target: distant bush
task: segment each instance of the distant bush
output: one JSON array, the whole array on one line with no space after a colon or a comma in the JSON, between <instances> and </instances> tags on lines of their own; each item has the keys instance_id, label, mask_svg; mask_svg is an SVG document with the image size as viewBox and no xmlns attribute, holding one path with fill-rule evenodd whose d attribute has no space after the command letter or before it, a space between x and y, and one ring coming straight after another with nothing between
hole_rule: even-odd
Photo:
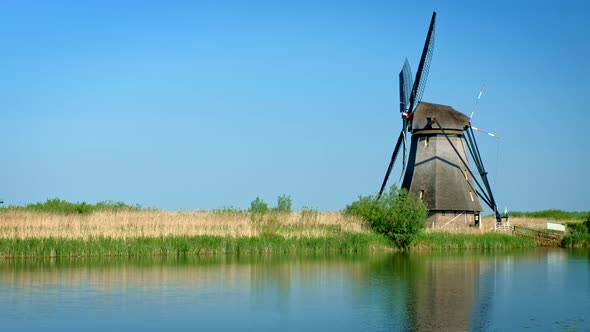
<instances>
[{"instance_id":1,"label":"distant bush","mask_svg":"<svg viewBox=\"0 0 590 332\"><path fill-rule=\"evenodd\" d=\"M582 222L569 222L565 223L566 226L568 231L572 233L588 234L589 229L588 228L585 221L583 224Z\"/></svg>"},{"instance_id":2,"label":"distant bush","mask_svg":"<svg viewBox=\"0 0 590 332\"><path fill-rule=\"evenodd\" d=\"M399 189L393 186L379 198L376 196L359 196L359 199L346 207L344 213L362 218L378 233L386 235L395 243L397 247L403 250L407 250L416 239L418 235L425 227L425 222L428 215L428 211L426 206L418 197L404 189Z\"/></svg>"},{"instance_id":3,"label":"distant bush","mask_svg":"<svg viewBox=\"0 0 590 332\"><path fill-rule=\"evenodd\" d=\"M44 202L33 203L22 206L15 206L5 207L0 209L5 211L12 210L50 213L65 214L88 214L103 211L120 211L139 210L143 209L140 205L131 206L121 202L104 201L93 204L82 202L77 202L75 203L57 198L52 199L48 199Z\"/></svg>"},{"instance_id":4,"label":"distant bush","mask_svg":"<svg viewBox=\"0 0 590 332\"><path fill-rule=\"evenodd\" d=\"M211 210L211 213L216 214L222 215L233 214L231 215L240 214L245 214L248 212L246 211L238 208L232 207L221 207L223 208L219 208Z\"/></svg>"},{"instance_id":5,"label":"distant bush","mask_svg":"<svg viewBox=\"0 0 590 332\"><path fill-rule=\"evenodd\" d=\"M290 213L292 210L291 205L292 207L292 200L290 196L284 194L277 197L277 206L272 208L273 209L269 208L268 204L258 196L251 202L249 212L261 214L266 214L267 212L271 212Z\"/></svg>"},{"instance_id":6,"label":"distant bush","mask_svg":"<svg viewBox=\"0 0 590 332\"><path fill-rule=\"evenodd\" d=\"M251 202L249 211L253 213L257 213L262 214L268 212L269 208L268 209L268 204L258 196L257 195L256 199Z\"/></svg>"},{"instance_id":7,"label":"distant bush","mask_svg":"<svg viewBox=\"0 0 590 332\"><path fill-rule=\"evenodd\" d=\"M274 209L278 212L286 213L290 213L291 211L292 200L290 196L286 195L282 195L277 197L277 207Z\"/></svg>"},{"instance_id":8,"label":"distant bush","mask_svg":"<svg viewBox=\"0 0 590 332\"><path fill-rule=\"evenodd\" d=\"M541 218L556 220L588 220L590 217L590 212L571 212L559 210L551 209L549 210L535 211L529 212L525 212L515 211L509 212L509 217Z\"/></svg>"}]
</instances>

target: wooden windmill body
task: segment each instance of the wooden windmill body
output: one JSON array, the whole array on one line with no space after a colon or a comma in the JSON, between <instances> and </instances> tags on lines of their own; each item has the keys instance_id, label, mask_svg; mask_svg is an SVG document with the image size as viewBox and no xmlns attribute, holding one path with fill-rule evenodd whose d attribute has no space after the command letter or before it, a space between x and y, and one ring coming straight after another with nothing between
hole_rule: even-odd
<instances>
[{"instance_id":1,"label":"wooden windmill body","mask_svg":"<svg viewBox=\"0 0 590 332\"><path fill-rule=\"evenodd\" d=\"M479 215L482 210L479 198L495 212L497 222L502 222L497 208L470 123L470 117L446 105L421 102L421 98L426 82L434 45L434 30L436 13L433 14L415 80L412 77L407 58L399 75L400 83L400 112L402 116L402 128L378 196L383 192L399 151L403 146L403 164L404 174L402 187L413 193L425 202L429 210L428 226L432 228L460 228L480 225ZM478 170L474 173L469 167L468 154ZM407 147L407 135L411 135L409 154ZM479 180L475 178L475 174L479 174Z\"/></svg>"},{"instance_id":2,"label":"wooden windmill body","mask_svg":"<svg viewBox=\"0 0 590 332\"><path fill-rule=\"evenodd\" d=\"M407 167L404 176L402 186L415 194L425 202L429 209L429 227L434 228L454 228L475 225L475 217L482 209L476 193L473 181L469 172L461 160L467 161L467 150L464 131L469 122L468 117L449 106L421 102L413 114L411 140ZM458 154L453 148L457 148ZM436 125L440 124L441 128Z\"/></svg>"}]
</instances>

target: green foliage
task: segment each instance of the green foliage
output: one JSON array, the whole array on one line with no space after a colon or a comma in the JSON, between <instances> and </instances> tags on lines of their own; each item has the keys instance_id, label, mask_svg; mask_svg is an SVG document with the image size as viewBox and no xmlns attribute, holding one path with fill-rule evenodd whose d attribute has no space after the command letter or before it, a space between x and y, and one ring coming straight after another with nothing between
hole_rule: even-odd
<instances>
[{"instance_id":1,"label":"green foliage","mask_svg":"<svg viewBox=\"0 0 590 332\"><path fill-rule=\"evenodd\" d=\"M568 231L572 233L588 234L589 231L585 221L583 224L582 222L569 222L565 223L566 226Z\"/></svg>"},{"instance_id":2,"label":"green foliage","mask_svg":"<svg viewBox=\"0 0 590 332\"><path fill-rule=\"evenodd\" d=\"M64 214L90 214L95 212L108 211L114 212L121 211L132 211L142 210L142 207L138 205L132 206L126 204L122 202L103 201L95 204L91 204L84 202L78 202L74 203L59 199L60 198L54 198L52 199L48 199L44 202L32 203L25 206L12 206L0 208L0 211L25 211L49 213Z\"/></svg>"},{"instance_id":3,"label":"green foliage","mask_svg":"<svg viewBox=\"0 0 590 332\"><path fill-rule=\"evenodd\" d=\"M112 238L102 237L86 239L44 238L10 239L0 239L0 258L51 257L117 256L157 256L170 255L179 256L217 254L249 254L272 253L340 253L367 252L378 250L383 250L387 248L387 239L380 235L372 233L342 233L337 236L317 237L284 237L276 235L266 235L255 237L228 237L203 235L197 236L177 236L126 238Z\"/></svg>"},{"instance_id":4,"label":"green foliage","mask_svg":"<svg viewBox=\"0 0 590 332\"><path fill-rule=\"evenodd\" d=\"M581 233L574 233L567 235L563 238L561 243L562 247L569 248L578 248L583 247L585 248L590 247L590 234L586 233L587 234Z\"/></svg>"},{"instance_id":5,"label":"green foliage","mask_svg":"<svg viewBox=\"0 0 590 332\"><path fill-rule=\"evenodd\" d=\"M292 198L288 195L284 194L277 197L277 206L271 209L269 207L267 203L258 196L257 196L255 200L251 202L251 205L249 211L253 213L257 213L263 215L270 211L282 213L291 213L292 209Z\"/></svg>"},{"instance_id":6,"label":"green foliage","mask_svg":"<svg viewBox=\"0 0 590 332\"><path fill-rule=\"evenodd\" d=\"M535 247L537 243L533 240L506 234L494 233L472 234L458 233L436 232L426 232L420 234L417 239L415 248L425 250L469 249L488 250L527 248Z\"/></svg>"},{"instance_id":7,"label":"green foliage","mask_svg":"<svg viewBox=\"0 0 590 332\"><path fill-rule=\"evenodd\" d=\"M559 210L551 209L547 210L529 212L525 212L515 211L509 212L509 217L517 217L538 218L542 218L554 220L581 220L590 218L590 212L571 212Z\"/></svg>"},{"instance_id":8,"label":"green foliage","mask_svg":"<svg viewBox=\"0 0 590 332\"><path fill-rule=\"evenodd\" d=\"M362 218L378 233L385 235L393 241L397 247L403 250L407 250L415 240L417 236L425 227L425 222L428 215L428 211L426 205L416 196L404 189L399 189L393 186L388 191L384 192L380 199L375 196L358 197L359 199L346 207L344 213Z\"/></svg>"},{"instance_id":9,"label":"green foliage","mask_svg":"<svg viewBox=\"0 0 590 332\"><path fill-rule=\"evenodd\" d=\"M291 213L291 207L292 201L289 195L282 195L277 197L277 206L271 209L269 208L267 203L257 196L255 200L251 202L251 206L248 212L251 212L251 221L255 223L259 233L263 235L276 235L281 226L279 220L279 214L287 213Z\"/></svg>"},{"instance_id":10,"label":"green foliage","mask_svg":"<svg viewBox=\"0 0 590 332\"><path fill-rule=\"evenodd\" d=\"M291 197L287 195L282 195L277 197L277 206L275 210L278 212L285 213L291 213L291 209L292 201Z\"/></svg>"},{"instance_id":11,"label":"green foliage","mask_svg":"<svg viewBox=\"0 0 590 332\"><path fill-rule=\"evenodd\" d=\"M258 195L256 199L251 202L251 205L249 211L253 213L265 214L265 213L269 211L268 204L262 200Z\"/></svg>"}]
</instances>

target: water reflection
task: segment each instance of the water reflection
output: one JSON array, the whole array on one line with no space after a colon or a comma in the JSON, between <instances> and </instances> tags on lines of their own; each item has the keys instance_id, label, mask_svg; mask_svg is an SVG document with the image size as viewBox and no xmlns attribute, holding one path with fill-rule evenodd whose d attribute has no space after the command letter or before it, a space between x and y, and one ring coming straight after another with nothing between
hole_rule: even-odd
<instances>
[{"instance_id":1,"label":"water reflection","mask_svg":"<svg viewBox=\"0 0 590 332\"><path fill-rule=\"evenodd\" d=\"M145 330L180 329L199 327L205 330L217 329L260 330L377 330L438 331L493 330L526 328L545 329L556 321L565 328L590 327L585 315L590 309L590 251L537 250L505 253L445 253L317 256L224 256L133 259L18 260L0 262L0 323L8 328L18 327L20 331L33 330L41 323L49 330L92 330L141 328ZM71 318L71 312L77 312L79 317Z\"/></svg>"},{"instance_id":2,"label":"water reflection","mask_svg":"<svg viewBox=\"0 0 590 332\"><path fill-rule=\"evenodd\" d=\"M468 257L441 257L433 259L406 259L412 264L411 273L407 278L409 289L407 308L414 330L427 331L438 331L445 329L452 331L460 331L468 329L478 284L480 266L481 262Z\"/></svg>"}]
</instances>

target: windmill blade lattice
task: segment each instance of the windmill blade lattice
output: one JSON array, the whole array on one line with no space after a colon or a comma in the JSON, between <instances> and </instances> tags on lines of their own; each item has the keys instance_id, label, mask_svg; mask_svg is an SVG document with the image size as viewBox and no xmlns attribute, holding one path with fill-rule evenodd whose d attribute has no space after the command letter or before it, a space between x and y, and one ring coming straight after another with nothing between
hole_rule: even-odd
<instances>
[{"instance_id":1,"label":"windmill blade lattice","mask_svg":"<svg viewBox=\"0 0 590 332\"><path fill-rule=\"evenodd\" d=\"M406 165L407 146L407 142L406 131L408 119L408 111L411 89L412 89L413 81L411 69L408 61L406 57L403 67L399 75L400 101L400 111L402 115L403 150L402 167L402 175Z\"/></svg>"},{"instance_id":2,"label":"windmill blade lattice","mask_svg":"<svg viewBox=\"0 0 590 332\"><path fill-rule=\"evenodd\" d=\"M410 100L410 108L409 112L412 113L417 105L421 100L423 94L427 79L434 48L434 35L436 16L436 12L433 13L425 43L413 86L411 95Z\"/></svg>"},{"instance_id":3,"label":"windmill blade lattice","mask_svg":"<svg viewBox=\"0 0 590 332\"><path fill-rule=\"evenodd\" d=\"M413 80L410 66L408 61L406 57L403 67L400 72L399 77L400 101L400 112L402 113L407 112L410 103L410 99L411 91L413 84Z\"/></svg>"},{"instance_id":4,"label":"windmill blade lattice","mask_svg":"<svg viewBox=\"0 0 590 332\"><path fill-rule=\"evenodd\" d=\"M405 130L402 127L402 131L401 131L395 146L390 162L387 170L381 187L378 196L379 197L381 196L386 186L389 177L398 154L400 146L403 140Z\"/></svg>"}]
</instances>

